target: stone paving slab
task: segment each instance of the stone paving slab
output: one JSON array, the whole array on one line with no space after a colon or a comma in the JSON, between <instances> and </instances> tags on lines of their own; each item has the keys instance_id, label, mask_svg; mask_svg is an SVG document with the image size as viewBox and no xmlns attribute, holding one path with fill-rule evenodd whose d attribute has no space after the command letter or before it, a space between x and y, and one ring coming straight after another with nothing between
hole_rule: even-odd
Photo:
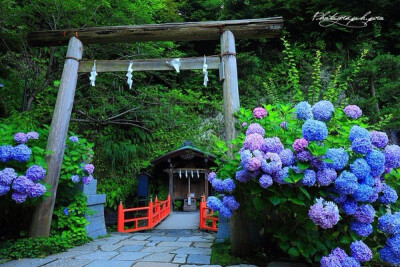
<instances>
[{"instance_id":1,"label":"stone paving slab","mask_svg":"<svg viewBox=\"0 0 400 267\"><path fill-rule=\"evenodd\" d=\"M179 237L177 241L180 242L209 242L209 239L207 239L201 236L191 236L187 237Z\"/></svg>"},{"instance_id":2,"label":"stone paving slab","mask_svg":"<svg viewBox=\"0 0 400 267\"><path fill-rule=\"evenodd\" d=\"M152 241L148 243L144 246L149 247L153 247L160 243L160 241Z\"/></svg>"},{"instance_id":3,"label":"stone paving slab","mask_svg":"<svg viewBox=\"0 0 400 267\"><path fill-rule=\"evenodd\" d=\"M69 258L62 258L64 259L59 259L43 266L48 267L70 267L72 266L77 267L81 267L85 266L93 261L93 260L86 259L84 260L80 260Z\"/></svg>"},{"instance_id":4,"label":"stone paving slab","mask_svg":"<svg viewBox=\"0 0 400 267\"><path fill-rule=\"evenodd\" d=\"M121 245L103 245L99 248L103 251L114 251L119 248L123 246Z\"/></svg>"},{"instance_id":5,"label":"stone paving slab","mask_svg":"<svg viewBox=\"0 0 400 267\"><path fill-rule=\"evenodd\" d=\"M142 259L141 261L158 262L169 262L173 259L174 255L175 254L163 253L154 253L156 254L152 254Z\"/></svg>"},{"instance_id":6,"label":"stone paving slab","mask_svg":"<svg viewBox=\"0 0 400 267\"><path fill-rule=\"evenodd\" d=\"M178 264L169 263L153 262L139 262L135 264L134 263L133 267L177 267L180 265Z\"/></svg>"},{"instance_id":7,"label":"stone paving slab","mask_svg":"<svg viewBox=\"0 0 400 267\"><path fill-rule=\"evenodd\" d=\"M140 259L146 256L151 255L151 253L137 252L121 252L120 254L113 258L113 260L120 260L131 261L135 261Z\"/></svg>"},{"instance_id":8,"label":"stone paving slab","mask_svg":"<svg viewBox=\"0 0 400 267\"><path fill-rule=\"evenodd\" d=\"M126 261L108 260L97 260L85 266L88 267L128 267L132 266L133 263L130 261Z\"/></svg>"},{"instance_id":9,"label":"stone paving slab","mask_svg":"<svg viewBox=\"0 0 400 267\"><path fill-rule=\"evenodd\" d=\"M126 240L116 243L119 245L142 245L142 246L147 244L151 241L135 240Z\"/></svg>"},{"instance_id":10,"label":"stone paving slab","mask_svg":"<svg viewBox=\"0 0 400 267\"><path fill-rule=\"evenodd\" d=\"M178 247L162 247L157 246L153 247L147 247L141 250L143 252L156 253L169 252L173 250L180 248Z\"/></svg>"},{"instance_id":11,"label":"stone paving slab","mask_svg":"<svg viewBox=\"0 0 400 267\"><path fill-rule=\"evenodd\" d=\"M95 244L97 245L92 244L88 243L90 244L86 244L81 246L77 246L68 250L68 252L77 251L94 251L98 250L99 246L99 245Z\"/></svg>"},{"instance_id":12,"label":"stone paving slab","mask_svg":"<svg viewBox=\"0 0 400 267\"><path fill-rule=\"evenodd\" d=\"M88 253L88 251L82 250L78 251L69 251L61 253L51 255L46 257L45 259L62 259L71 258L82 255Z\"/></svg>"},{"instance_id":13,"label":"stone paving slab","mask_svg":"<svg viewBox=\"0 0 400 267\"><path fill-rule=\"evenodd\" d=\"M187 254L176 254L172 262L175 263L186 263Z\"/></svg>"},{"instance_id":14,"label":"stone paving slab","mask_svg":"<svg viewBox=\"0 0 400 267\"><path fill-rule=\"evenodd\" d=\"M211 247L213 243L209 242L194 242L193 245L194 247L201 248L209 248ZM181 243L183 243L182 241Z\"/></svg>"},{"instance_id":15,"label":"stone paving slab","mask_svg":"<svg viewBox=\"0 0 400 267\"><path fill-rule=\"evenodd\" d=\"M119 254L116 252L108 252L100 251L96 251L94 252L82 255L75 257L77 259L87 259L100 260L104 260L109 259Z\"/></svg>"},{"instance_id":16,"label":"stone paving slab","mask_svg":"<svg viewBox=\"0 0 400 267\"><path fill-rule=\"evenodd\" d=\"M122 247L118 249L118 251L129 252L135 252L139 251L145 247L142 245L125 245L127 246L122 246Z\"/></svg>"},{"instance_id":17,"label":"stone paving slab","mask_svg":"<svg viewBox=\"0 0 400 267\"><path fill-rule=\"evenodd\" d=\"M173 242L163 241L159 243L158 246L165 247L163 246L176 247L190 247L192 243L193 242Z\"/></svg>"},{"instance_id":18,"label":"stone paving slab","mask_svg":"<svg viewBox=\"0 0 400 267\"><path fill-rule=\"evenodd\" d=\"M128 239L131 240L137 240L142 241L147 239L152 236L150 235L145 234L147 235L140 235L134 234L133 236Z\"/></svg>"},{"instance_id":19,"label":"stone paving slab","mask_svg":"<svg viewBox=\"0 0 400 267\"><path fill-rule=\"evenodd\" d=\"M204 255L190 254L187 259L187 263L192 264L210 264L210 256Z\"/></svg>"},{"instance_id":20,"label":"stone paving slab","mask_svg":"<svg viewBox=\"0 0 400 267\"><path fill-rule=\"evenodd\" d=\"M17 267L15 266L22 267L38 267L51 262L55 260L53 259L42 259L39 258L35 259L23 259L11 261L5 263L0 266L5 267Z\"/></svg>"},{"instance_id":21,"label":"stone paving slab","mask_svg":"<svg viewBox=\"0 0 400 267\"><path fill-rule=\"evenodd\" d=\"M172 251L171 253L182 254L192 254L207 255L211 255L211 249L209 248L200 248L188 247L184 247Z\"/></svg>"},{"instance_id":22,"label":"stone paving slab","mask_svg":"<svg viewBox=\"0 0 400 267\"><path fill-rule=\"evenodd\" d=\"M164 236L153 236L151 237L147 240L154 241L177 241L178 237Z\"/></svg>"}]
</instances>

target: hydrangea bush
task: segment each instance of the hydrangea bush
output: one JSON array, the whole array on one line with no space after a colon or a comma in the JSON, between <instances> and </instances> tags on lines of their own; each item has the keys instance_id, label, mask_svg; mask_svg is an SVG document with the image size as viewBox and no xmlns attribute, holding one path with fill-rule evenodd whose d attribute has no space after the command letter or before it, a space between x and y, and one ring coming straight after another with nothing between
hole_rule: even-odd
<instances>
[{"instance_id":1,"label":"hydrangea bush","mask_svg":"<svg viewBox=\"0 0 400 267\"><path fill-rule=\"evenodd\" d=\"M323 266L360 266L379 254L382 261L392 264L400 264L400 215L395 204L398 197L391 185L397 185L395 180L399 178L400 156L400 146L388 144L388 136L366 123L368 119L362 116L361 108L351 104L343 109L336 108L328 101L320 101L312 105L304 101L294 106L281 104L258 107L253 112L242 108L237 115L241 133L232 142L235 154L232 160L227 155L228 147L222 142L217 142L218 168L207 177L215 190L225 195L222 199L215 196L209 197L207 201L208 207L219 212L222 216L229 217L238 209L245 209L248 214L265 226L262 230L278 247L293 257L303 256L307 261L317 261Z\"/></svg>"}]
</instances>

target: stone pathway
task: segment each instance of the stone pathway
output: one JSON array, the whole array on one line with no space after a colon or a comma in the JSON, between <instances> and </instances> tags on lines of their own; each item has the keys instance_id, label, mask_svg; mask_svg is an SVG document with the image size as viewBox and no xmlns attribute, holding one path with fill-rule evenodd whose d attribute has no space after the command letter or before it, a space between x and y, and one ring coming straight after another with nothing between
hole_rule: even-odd
<instances>
[{"instance_id":1,"label":"stone pathway","mask_svg":"<svg viewBox=\"0 0 400 267\"><path fill-rule=\"evenodd\" d=\"M199 212L197 211L195 212L171 212L169 216L162 221L155 229L199 229Z\"/></svg>"},{"instance_id":2,"label":"stone pathway","mask_svg":"<svg viewBox=\"0 0 400 267\"><path fill-rule=\"evenodd\" d=\"M215 238L215 234L196 230L153 230L150 232L145 232L128 234L116 233L111 233L109 237L93 241L82 246L74 247L66 252L50 256L40 259L24 259L16 261L10 261L0 266L4 267L13 266L23 267L27 266L32 267L42 266L51 267L83 266L90 267L126 267L130 266L139 267L186 267L204 265L210 266L211 245Z\"/></svg>"}]
</instances>

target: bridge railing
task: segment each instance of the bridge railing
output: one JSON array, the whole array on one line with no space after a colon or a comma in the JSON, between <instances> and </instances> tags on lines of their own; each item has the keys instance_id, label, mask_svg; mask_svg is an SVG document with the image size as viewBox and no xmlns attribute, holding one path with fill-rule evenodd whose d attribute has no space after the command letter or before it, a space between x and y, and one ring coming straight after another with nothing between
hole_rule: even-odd
<instances>
[{"instance_id":1,"label":"bridge railing","mask_svg":"<svg viewBox=\"0 0 400 267\"><path fill-rule=\"evenodd\" d=\"M144 230L151 229L170 214L170 198L169 194L165 201L158 201L156 196L155 202L151 200L150 201L147 207L143 207L133 208L124 209L122 202L118 205L117 214L117 232L132 232ZM125 229L125 223L132 223L132 227Z\"/></svg>"},{"instance_id":2,"label":"bridge railing","mask_svg":"<svg viewBox=\"0 0 400 267\"><path fill-rule=\"evenodd\" d=\"M199 228L202 230L206 230L215 231L215 233L218 229L217 222L218 224L218 217L213 217L213 211L209 208L207 207L206 203L205 196L202 196L202 197L199 208L200 217L199 220Z\"/></svg>"}]
</instances>

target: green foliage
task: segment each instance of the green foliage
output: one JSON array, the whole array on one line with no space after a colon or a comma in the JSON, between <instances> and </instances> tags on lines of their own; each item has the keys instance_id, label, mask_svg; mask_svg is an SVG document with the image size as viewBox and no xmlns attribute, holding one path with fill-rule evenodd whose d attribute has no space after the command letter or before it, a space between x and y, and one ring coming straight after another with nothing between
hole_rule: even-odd
<instances>
[{"instance_id":1,"label":"green foliage","mask_svg":"<svg viewBox=\"0 0 400 267\"><path fill-rule=\"evenodd\" d=\"M321 89L321 77L320 79L321 73L321 52L317 49L315 60L313 64L312 74L311 75L311 80L312 84L310 86L308 90L308 103L313 104L319 100L319 97Z\"/></svg>"}]
</instances>

